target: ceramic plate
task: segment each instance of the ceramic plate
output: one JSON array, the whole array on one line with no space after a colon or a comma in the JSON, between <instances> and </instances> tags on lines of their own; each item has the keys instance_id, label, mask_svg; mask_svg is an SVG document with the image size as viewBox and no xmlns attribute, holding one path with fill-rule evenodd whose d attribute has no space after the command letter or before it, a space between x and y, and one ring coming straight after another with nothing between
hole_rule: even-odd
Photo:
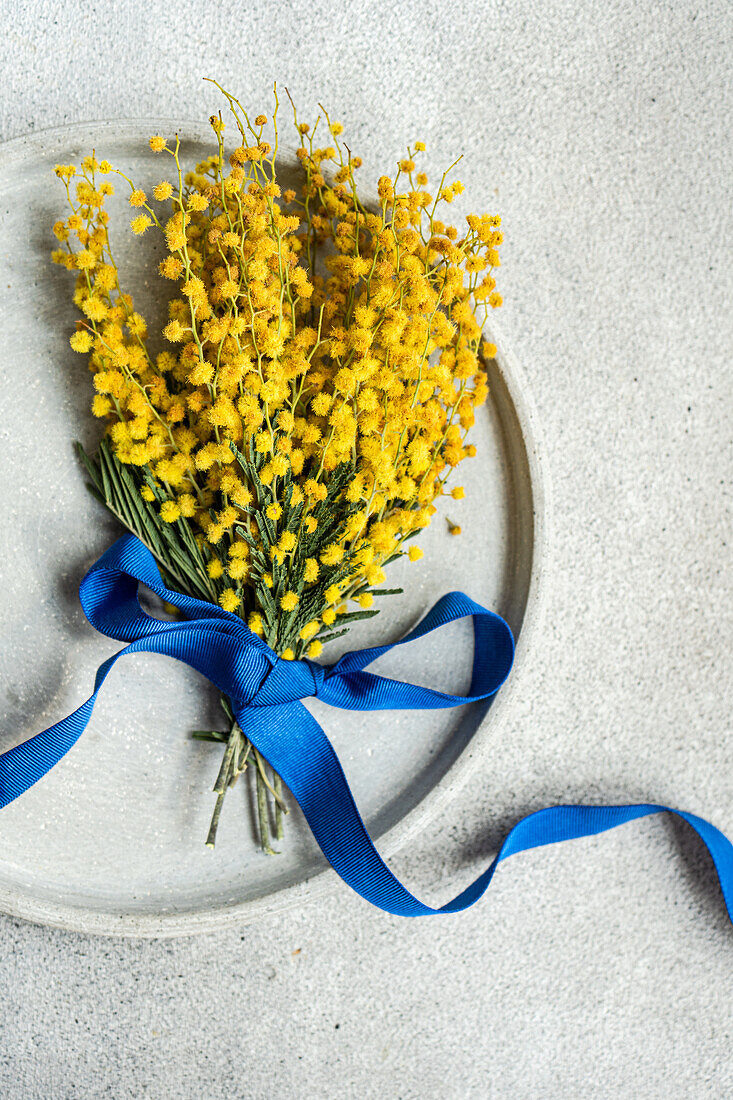
<instances>
[{"instance_id":1,"label":"ceramic plate","mask_svg":"<svg viewBox=\"0 0 733 1100\"><path fill-rule=\"evenodd\" d=\"M295 806L278 857L267 857L257 848L249 785L242 781L227 795L215 852L204 847L221 749L190 739L190 731L218 721L215 691L192 670L163 656L137 655L120 664L107 682L88 730L59 766L0 814L0 910L50 925L101 933L150 936L209 930L304 902L318 892L344 887L328 868ZM67 343L75 321L71 274L50 264L51 224L64 213L65 195L52 170L55 162L75 163L94 148L145 186L155 184L166 168L146 147L149 134L179 132L185 137L184 156L192 161L210 147L208 133L200 125L157 120L82 125L31 135L0 147L0 323L3 363L0 377L1 613L0 681L6 702L0 728L0 749L5 750L66 715L91 693L95 669L117 646L86 624L76 592L85 570L121 532L85 490L85 479L71 445L76 438L93 447L100 432L89 411L92 383L84 360ZM519 639L517 663L508 683L493 702L450 711L353 714L308 701L335 745L369 829L386 856L436 814L471 770L485 762L508 700L520 681L528 631L536 615L545 515L539 456L524 384L499 332L489 333L499 349L490 373L491 396L475 427L478 455L460 468L468 496L447 510L465 533L453 539L439 516L421 541L426 556L419 565L394 564L389 585L406 585L405 595L383 601L383 613L358 626L326 655L402 635L443 592L459 587L506 617ZM467 690L471 660L471 625L461 622L381 660L374 669L450 690ZM151 322L155 315L146 303L162 294L158 280L147 275L156 243L127 231L129 207L117 196L111 209L113 242L124 281Z\"/></svg>"}]
</instances>

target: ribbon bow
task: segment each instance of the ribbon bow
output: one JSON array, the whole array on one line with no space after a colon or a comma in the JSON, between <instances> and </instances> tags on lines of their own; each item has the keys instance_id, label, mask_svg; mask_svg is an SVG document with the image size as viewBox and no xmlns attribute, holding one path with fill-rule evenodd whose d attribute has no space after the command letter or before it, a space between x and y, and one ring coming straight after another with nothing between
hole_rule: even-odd
<instances>
[{"instance_id":1,"label":"ribbon bow","mask_svg":"<svg viewBox=\"0 0 733 1100\"><path fill-rule=\"evenodd\" d=\"M236 616L212 604L166 589L152 554L135 536L125 534L92 567L80 584L80 599L87 618L97 630L128 645L98 667L93 695L68 717L0 756L0 809L21 795L62 759L87 727L100 688L117 659L127 653L156 652L178 658L204 675L230 700L243 733L269 762L296 798L322 851L339 875L360 895L385 911L406 916L457 912L474 903L484 893L499 862L511 854L550 843L598 833L631 820L671 808L653 804L609 807L558 806L538 811L521 820L507 836L492 865L455 899L437 910L421 903L397 880L376 851L357 808L338 759L323 730L301 701L314 696L333 706L353 710L412 709L450 707L487 698L497 691L510 671L515 647L506 622L459 591L444 595L417 626L396 645L408 643L456 619L472 616L474 631L474 664L468 696L458 696L364 672L366 666L393 648L393 644L350 652L332 665L281 659ZM707 845L717 870L729 915L733 921L733 846L714 826L691 814L670 810L691 825ZM140 582L181 611L184 619L170 622L157 619L144 612L137 597Z\"/></svg>"}]
</instances>

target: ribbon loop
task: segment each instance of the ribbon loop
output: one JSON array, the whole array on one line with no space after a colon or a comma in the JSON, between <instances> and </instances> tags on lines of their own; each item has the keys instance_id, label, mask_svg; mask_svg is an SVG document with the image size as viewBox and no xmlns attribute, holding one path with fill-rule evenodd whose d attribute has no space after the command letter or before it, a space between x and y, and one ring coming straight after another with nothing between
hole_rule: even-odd
<instances>
[{"instance_id":1,"label":"ribbon loop","mask_svg":"<svg viewBox=\"0 0 733 1100\"><path fill-rule=\"evenodd\" d=\"M329 667L310 660L284 661L237 617L219 607L166 589L151 553L136 537L127 534L111 547L88 572L80 586L80 600L90 623L99 631L128 645L99 666L93 695L71 715L0 756L0 808L18 797L60 761L84 732L103 681L121 655L137 652L166 653L197 669L231 699L241 730L281 777L298 802L323 853L340 876L360 895L386 911L409 916L456 912L474 903L484 893L501 859L536 846L596 833L669 808L654 804L608 807L554 806L523 818L509 833L492 865L455 899L437 910L417 900L395 877L377 853L355 803L339 761L327 737L301 700L315 696L335 707L363 710L448 707L490 698L504 682L513 662L514 646L511 630L503 620L458 591L444 595L399 645L412 641L454 620L471 616L474 632L474 657L470 692L463 697L365 672L367 665L393 648L389 644L349 653ZM691 814L670 810L688 823L704 841L714 861L728 911L733 921L733 847L724 835L707 822ZM137 593L140 582L182 611L182 621L161 621L143 611Z\"/></svg>"}]
</instances>

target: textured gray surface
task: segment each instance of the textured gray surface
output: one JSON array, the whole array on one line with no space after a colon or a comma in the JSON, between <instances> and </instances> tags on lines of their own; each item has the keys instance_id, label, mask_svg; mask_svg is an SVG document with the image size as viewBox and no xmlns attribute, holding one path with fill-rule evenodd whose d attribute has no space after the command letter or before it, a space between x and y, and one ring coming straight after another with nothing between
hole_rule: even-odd
<instances>
[{"instance_id":1,"label":"textured gray surface","mask_svg":"<svg viewBox=\"0 0 733 1100\"><path fill-rule=\"evenodd\" d=\"M503 830L526 811L557 800L651 798L686 807L733 831L730 648L730 315L730 95L725 86L732 24L728 5L542 4L392 4L276 5L133 4L70 6L2 2L2 136L89 117L208 114L216 100L198 78L213 73L260 108L275 76L308 108L320 97L346 122L370 174L420 136L435 168L465 149L462 177L477 205L497 205L506 221L504 325L530 376L549 451L555 506L553 563L546 631L531 656L523 703L517 702L491 760L439 822L393 864L426 897L439 899L482 867ZM0 1092L13 1100L53 1097L456 1097L721 1097L732 1092L733 943L710 868L698 845L669 823L653 819L598 838L518 857L501 869L487 899L463 916L409 923L377 914L346 892L239 932L166 943L103 941L0 921Z\"/></svg>"}]
</instances>

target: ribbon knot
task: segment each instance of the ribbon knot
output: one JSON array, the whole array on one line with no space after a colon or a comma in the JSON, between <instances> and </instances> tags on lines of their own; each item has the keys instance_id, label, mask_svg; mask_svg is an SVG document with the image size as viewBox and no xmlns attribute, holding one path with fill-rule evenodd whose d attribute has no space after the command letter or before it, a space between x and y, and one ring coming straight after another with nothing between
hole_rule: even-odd
<instances>
[{"instance_id":1,"label":"ribbon knot","mask_svg":"<svg viewBox=\"0 0 733 1100\"><path fill-rule=\"evenodd\" d=\"M324 682L325 674L323 667L312 660L285 660L273 654L275 658L260 687L246 704L251 707L267 707L296 702L319 694Z\"/></svg>"},{"instance_id":2,"label":"ribbon knot","mask_svg":"<svg viewBox=\"0 0 733 1100\"><path fill-rule=\"evenodd\" d=\"M452 707L489 698L497 691L510 671L514 650L512 634L505 621L458 591L443 596L400 644L408 643L454 620L471 616L474 629L473 672L468 696L459 696L365 672L366 666L394 647L386 645L349 652L333 665L323 666L311 660L284 661L237 617L215 605L166 589L151 552L135 537L127 534L117 541L92 567L80 584L80 600L91 625L106 635L128 644L98 667L93 695L71 715L0 756L0 808L17 798L61 760L85 730L103 682L120 656L137 652L166 653L197 669L230 698L243 733L275 769L298 802L324 855L343 879L363 897L386 911L409 916L456 912L474 903L485 891L499 862L511 854L549 843L597 833L637 818L670 809L656 804L621 806L556 806L524 817L509 833L492 865L457 898L436 910L417 900L395 877L377 853L356 806L339 761L325 733L301 701L314 696L335 707L364 710ZM681 811L671 810L693 827L706 844L714 860L729 913L733 921L733 847L723 834L702 819ZM137 598L140 582L180 610L184 619L175 622L161 621L143 611Z\"/></svg>"}]
</instances>

